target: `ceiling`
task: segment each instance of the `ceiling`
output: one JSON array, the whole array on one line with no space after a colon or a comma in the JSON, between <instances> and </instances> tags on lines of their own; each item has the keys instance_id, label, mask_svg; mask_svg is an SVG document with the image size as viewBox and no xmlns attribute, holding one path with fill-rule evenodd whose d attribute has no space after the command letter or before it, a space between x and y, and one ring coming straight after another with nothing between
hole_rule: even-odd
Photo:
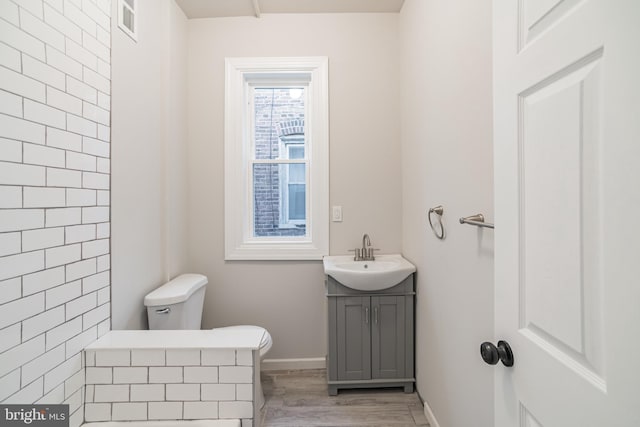
<instances>
[{"instance_id":1,"label":"ceiling","mask_svg":"<svg viewBox=\"0 0 640 427\"><path fill-rule=\"evenodd\" d=\"M189 19L200 18L246 16L254 16L259 17L263 13L398 13L402 7L404 0L175 0Z\"/></svg>"}]
</instances>

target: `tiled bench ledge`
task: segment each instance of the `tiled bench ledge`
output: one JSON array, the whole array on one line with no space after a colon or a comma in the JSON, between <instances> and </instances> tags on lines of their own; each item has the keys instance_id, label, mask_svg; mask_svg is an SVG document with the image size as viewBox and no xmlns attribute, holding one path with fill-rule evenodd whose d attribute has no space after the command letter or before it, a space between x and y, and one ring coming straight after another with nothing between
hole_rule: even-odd
<instances>
[{"instance_id":1,"label":"tiled bench ledge","mask_svg":"<svg viewBox=\"0 0 640 427\"><path fill-rule=\"evenodd\" d=\"M85 348L85 422L112 421L222 419L241 419L243 427L259 427L260 418L255 396L255 381L259 380L258 357L262 334L255 331L211 330L195 330L155 331L111 331Z\"/></svg>"},{"instance_id":2,"label":"tiled bench ledge","mask_svg":"<svg viewBox=\"0 0 640 427\"><path fill-rule=\"evenodd\" d=\"M261 341L264 333L252 330L238 329L214 329L212 330L124 330L110 331L99 339L88 346L85 350L137 349L240 349L259 350Z\"/></svg>"}]
</instances>

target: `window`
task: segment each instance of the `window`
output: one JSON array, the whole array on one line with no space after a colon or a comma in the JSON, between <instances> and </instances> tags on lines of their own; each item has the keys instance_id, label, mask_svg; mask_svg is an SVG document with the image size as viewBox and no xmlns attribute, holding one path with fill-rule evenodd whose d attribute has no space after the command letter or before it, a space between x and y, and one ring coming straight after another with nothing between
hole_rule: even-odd
<instances>
[{"instance_id":1,"label":"window","mask_svg":"<svg viewBox=\"0 0 640 427\"><path fill-rule=\"evenodd\" d=\"M136 16L137 8L137 0L118 0L118 27L125 33L135 41L137 41L137 20Z\"/></svg>"},{"instance_id":2,"label":"window","mask_svg":"<svg viewBox=\"0 0 640 427\"><path fill-rule=\"evenodd\" d=\"M306 137L305 121L306 111L306 86L299 87L285 84L276 85L272 83L268 85L260 84L250 84L249 89L250 95L249 118L253 120L253 126L248 128L251 150L254 154L249 160L253 170L253 233L254 237L285 236L304 236L306 232L306 195L308 160L305 155Z\"/></svg>"},{"instance_id":3,"label":"window","mask_svg":"<svg viewBox=\"0 0 640 427\"><path fill-rule=\"evenodd\" d=\"M228 58L226 63L225 136L225 258L229 260L264 259L321 259L328 251L328 70L326 58Z\"/></svg>"}]
</instances>

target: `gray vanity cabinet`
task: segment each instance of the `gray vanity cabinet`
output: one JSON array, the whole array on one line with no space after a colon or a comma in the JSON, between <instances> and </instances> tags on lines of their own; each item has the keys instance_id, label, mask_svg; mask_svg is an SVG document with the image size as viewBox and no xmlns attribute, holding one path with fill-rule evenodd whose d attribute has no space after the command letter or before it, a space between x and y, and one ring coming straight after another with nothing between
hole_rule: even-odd
<instances>
[{"instance_id":1,"label":"gray vanity cabinet","mask_svg":"<svg viewBox=\"0 0 640 427\"><path fill-rule=\"evenodd\" d=\"M338 389L351 388L390 387L404 387L406 392L412 392L414 383L414 294L413 275L410 276L394 287L380 291L364 292L353 290L342 285L330 276L327 277L327 289L329 316L328 350L327 365L329 395L337 395Z\"/></svg>"}]
</instances>

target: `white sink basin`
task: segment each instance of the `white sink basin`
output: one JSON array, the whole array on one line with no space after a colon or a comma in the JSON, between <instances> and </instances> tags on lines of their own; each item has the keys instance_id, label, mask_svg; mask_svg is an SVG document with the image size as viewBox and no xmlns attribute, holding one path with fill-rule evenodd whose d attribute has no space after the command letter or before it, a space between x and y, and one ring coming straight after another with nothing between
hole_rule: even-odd
<instances>
[{"instance_id":1,"label":"white sink basin","mask_svg":"<svg viewBox=\"0 0 640 427\"><path fill-rule=\"evenodd\" d=\"M326 256L323 260L325 274L329 275L342 284L352 289L366 291L375 291L389 288L395 286L411 274L416 271L416 267L398 254L392 255L380 255L376 256L375 261L354 261L352 256Z\"/></svg>"}]
</instances>

